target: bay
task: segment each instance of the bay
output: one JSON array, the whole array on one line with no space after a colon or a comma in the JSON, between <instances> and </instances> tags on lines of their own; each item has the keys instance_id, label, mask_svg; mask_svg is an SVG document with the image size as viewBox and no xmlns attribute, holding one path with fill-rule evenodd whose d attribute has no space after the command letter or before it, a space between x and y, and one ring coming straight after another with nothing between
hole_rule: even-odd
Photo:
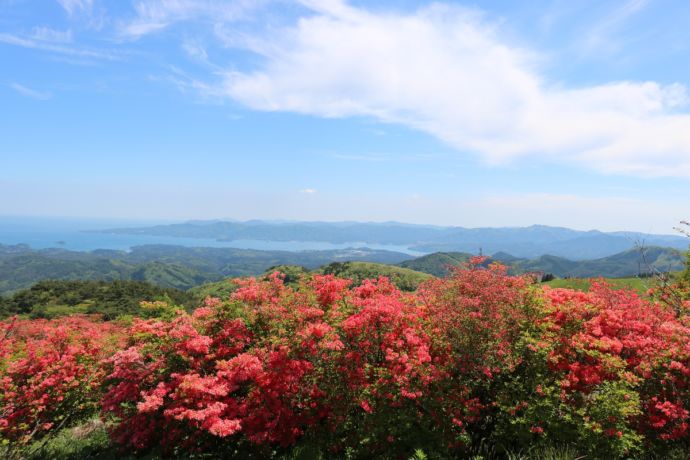
<instances>
[{"instance_id":1,"label":"bay","mask_svg":"<svg viewBox=\"0 0 690 460\"><path fill-rule=\"evenodd\" d=\"M299 251L310 250L329 250L366 247L372 249L393 251L418 256L426 254L400 245L374 244L359 242L331 243L325 242L281 241L245 240L223 241L207 238L189 238L162 236L103 233L98 230L110 228L147 226L173 223L168 221L61 218L54 218L15 216L0 216L0 244L9 245L26 244L35 249L58 248L76 251L89 251L99 249L107 249L127 251L136 246L154 244L160 244L193 247L223 247L245 249Z\"/></svg>"}]
</instances>

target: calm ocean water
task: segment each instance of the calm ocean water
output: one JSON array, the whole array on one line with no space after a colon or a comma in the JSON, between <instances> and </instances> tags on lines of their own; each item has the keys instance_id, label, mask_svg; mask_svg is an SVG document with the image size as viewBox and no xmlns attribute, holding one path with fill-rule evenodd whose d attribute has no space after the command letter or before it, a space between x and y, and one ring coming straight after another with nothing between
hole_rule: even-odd
<instances>
[{"instance_id":1,"label":"calm ocean water","mask_svg":"<svg viewBox=\"0 0 690 460\"><path fill-rule=\"evenodd\" d=\"M425 254L410 249L404 246L368 244L357 242L337 244L322 242L286 242L253 240L219 241L203 238L187 238L99 233L95 233L91 231L112 228L147 226L171 222L150 221L95 220L56 218L12 217L0 216L0 244L10 245L15 244L28 244L32 249L59 248L77 251L88 251L96 249L128 250L135 246L150 244L163 244L193 247L222 247L265 250L285 250L289 251L342 249L350 247L364 247L401 252L415 256Z\"/></svg>"}]
</instances>

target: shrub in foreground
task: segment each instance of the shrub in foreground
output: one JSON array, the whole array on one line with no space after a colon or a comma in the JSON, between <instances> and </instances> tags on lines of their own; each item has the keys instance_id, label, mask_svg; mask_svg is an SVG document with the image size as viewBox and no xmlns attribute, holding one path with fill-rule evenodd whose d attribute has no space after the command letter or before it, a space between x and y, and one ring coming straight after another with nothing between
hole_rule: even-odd
<instances>
[{"instance_id":1,"label":"shrub in foreground","mask_svg":"<svg viewBox=\"0 0 690 460\"><path fill-rule=\"evenodd\" d=\"M484 269L476 266L454 272L448 279L428 281L416 293L402 293L384 278L350 289L348 281L329 276L315 276L294 289L283 284L278 274L266 281L238 280L240 287L226 303L213 298L191 315L180 312L172 321L140 320L132 326L130 346L109 360L108 391L103 402L104 413L116 421L113 439L130 449L144 450L161 445L170 452L221 452L225 454L272 456L298 445L332 456L365 457L375 455L396 458L412 455L416 447L436 456L465 456L480 442L489 442L497 452L519 451L533 445L568 444L594 456L624 457L647 451L662 451L687 444L690 365L690 332L687 318L660 304L645 301L635 294L597 285L588 293L559 289L540 289L525 278L508 276L500 265Z\"/></svg>"},{"instance_id":2,"label":"shrub in foreground","mask_svg":"<svg viewBox=\"0 0 690 460\"><path fill-rule=\"evenodd\" d=\"M5 322L0 371L4 393L0 398L0 431L4 439L16 445L39 433L47 433L65 420L88 416L97 402L110 437L127 454L161 451L165 456L212 456L228 458L314 457L335 458L406 458L421 454L433 458L462 458L486 451L492 456L504 456L511 452L545 452L554 444L593 458L625 458L646 454L662 456L687 449L690 436L690 317L682 310L595 282L590 292L543 288L526 278L507 275L503 267L476 260L466 268L454 270L448 278L428 280L413 293L401 292L388 279L368 280L357 286L331 275L315 275L288 286L277 273L264 279L235 280L237 288L228 300L208 298L202 307L190 314L159 302L146 305L156 319L134 319L117 354L108 352L119 327L72 317L71 323L39 322Z\"/></svg>"},{"instance_id":3,"label":"shrub in foreground","mask_svg":"<svg viewBox=\"0 0 690 460\"><path fill-rule=\"evenodd\" d=\"M22 447L40 440L52 432L70 426L98 413L100 404L100 391L104 375L100 360L117 351L122 331L114 323L102 323L86 317L75 316L58 320L25 320L14 318L0 323L0 440L6 449L5 455L10 456L18 455Z\"/></svg>"}]
</instances>

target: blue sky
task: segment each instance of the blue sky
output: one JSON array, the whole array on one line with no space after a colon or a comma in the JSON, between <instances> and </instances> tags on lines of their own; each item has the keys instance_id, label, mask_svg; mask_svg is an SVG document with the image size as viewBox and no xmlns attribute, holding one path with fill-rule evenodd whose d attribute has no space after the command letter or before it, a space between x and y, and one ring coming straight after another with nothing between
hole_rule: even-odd
<instances>
[{"instance_id":1,"label":"blue sky","mask_svg":"<svg viewBox=\"0 0 690 460\"><path fill-rule=\"evenodd\" d=\"M562 225L581 229L634 230L669 233L679 220L690 217L690 119L687 88L690 71L690 2L668 0L507 2L503 0L466 2L291 0L190 1L186 0L0 0L0 214L163 219L205 218L398 221L468 226Z\"/></svg>"}]
</instances>

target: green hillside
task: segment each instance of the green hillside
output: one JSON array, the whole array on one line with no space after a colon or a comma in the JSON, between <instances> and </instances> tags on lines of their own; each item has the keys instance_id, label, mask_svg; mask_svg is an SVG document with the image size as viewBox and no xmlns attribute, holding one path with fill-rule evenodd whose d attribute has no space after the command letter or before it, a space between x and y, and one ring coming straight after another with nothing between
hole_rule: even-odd
<instances>
[{"instance_id":1,"label":"green hillside","mask_svg":"<svg viewBox=\"0 0 690 460\"><path fill-rule=\"evenodd\" d=\"M131 280L144 281L164 287L180 289L185 290L206 282L210 279L219 279L218 275L207 274L195 269L182 266L175 264L167 264L160 262L151 262L141 266L133 271L130 276Z\"/></svg>"},{"instance_id":2,"label":"green hillside","mask_svg":"<svg viewBox=\"0 0 690 460\"><path fill-rule=\"evenodd\" d=\"M32 250L26 246L0 246L0 294L7 294L28 288L38 281L47 279L66 280L132 280L148 282L163 287L183 290L231 277L258 276L275 267L282 267L288 276L287 282L295 282L301 274L323 267L320 272L350 277L357 283L364 279L383 275L391 277L396 284L407 290L414 289L426 275L445 276L449 266L463 265L471 256L467 253L445 252L431 254L409 260L404 254L363 248L321 251L264 251L223 248L194 248L158 245L136 247L130 252L106 250L79 252L58 249ZM576 261L548 255L533 259L520 259L504 253L496 253L492 260L496 260L508 266L511 273L539 272L552 274L560 278L568 277L585 278L595 277L622 278L648 273L684 270L685 257L682 252L674 249L651 247L643 251L631 250L600 259Z\"/></svg>"},{"instance_id":3,"label":"green hillside","mask_svg":"<svg viewBox=\"0 0 690 460\"><path fill-rule=\"evenodd\" d=\"M366 279L375 279L381 276L387 276L400 289L406 291L414 291L420 283L431 278L431 275L392 265L364 262L335 262L311 271L302 266L286 265L271 267L263 273L263 277L277 271L285 275L284 281L288 284L294 284L299 281L301 277L316 273L321 274L332 274L339 277L352 279L355 286L360 284ZM227 299L237 287L230 278L221 281L208 283L189 289L187 293L199 301L208 296Z\"/></svg>"},{"instance_id":4,"label":"green hillside","mask_svg":"<svg viewBox=\"0 0 690 460\"><path fill-rule=\"evenodd\" d=\"M366 279L373 279L382 276L387 276L400 289L406 291L412 291L416 289L419 284L431 278L430 274L424 273L407 268L377 263L357 262L336 262L323 267L318 271L324 274L332 274L336 276L353 280L353 285L359 285Z\"/></svg>"},{"instance_id":5,"label":"green hillside","mask_svg":"<svg viewBox=\"0 0 690 460\"><path fill-rule=\"evenodd\" d=\"M629 289L637 291L640 294L645 294L648 289L654 284L654 278L642 278L632 277L630 278L608 278L604 279L606 283L618 289ZM554 288L566 288L584 291L588 291L590 289L592 279L584 278L560 278L544 283L545 284Z\"/></svg>"},{"instance_id":6,"label":"green hillside","mask_svg":"<svg viewBox=\"0 0 690 460\"><path fill-rule=\"evenodd\" d=\"M549 273L561 278L567 277L586 278L596 277L615 278L633 277L642 274L661 272L681 271L684 267L685 259L683 252L672 248L651 247L649 248L630 250L599 259L576 261L550 255L545 255L535 259L523 259L514 257L504 253L496 253L489 261L497 261L507 266L512 273L521 273L538 272ZM461 265L469 259L470 255L463 253L455 253L439 252L402 262L400 266L439 276L447 275L447 267Z\"/></svg>"},{"instance_id":7,"label":"green hillside","mask_svg":"<svg viewBox=\"0 0 690 460\"><path fill-rule=\"evenodd\" d=\"M399 266L413 270L433 275L439 277L447 275L449 266L460 266L466 262L473 256L467 253L455 252L438 252L410 260L401 262Z\"/></svg>"},{"instance_id":8,"label":"green hillside","mask_svg":"<svg viewBox=\"0 0 690 460\"><path fill-rule=\"evenodd\" d=\"M194 287L186 291L190 296L200 302L207 297L213 297L225 300L229 298L232 293L237 289L237 285L230 279L225 279L219 281L207 283Z\"/></svg>"},{"instance_id":9,"label":"green hillside","mask_svg":"<svg viewBox=\"0 0 690 460\"><path fill-rule=\"evenodd\" d=\"M538 272L551 273L558 277L571 277L588 278L602 276L608 278L621 278L637 276L639 274L679 271L684 268L684 254L678 250L669 248L652 247L641 250L630 250L604 258L581 261L573 261L553 256L545 256L532 260L521 259L509 265L518 272Z\"/></svg>"},{"instance_id":10,"label":"green hillside","mask_svg":"<svg viewBox=\"0 0 690 460\"><path fill-rule=\"evenodd\" d=\"M8 294L29 287L38 281L47 279L68 280L131 280L146 281L165 287L172 287L183 290L206 283L230 277L259 276L272 266L299 265L313 269L335 261L368 261L394 264L406 259L406 255L401 253L363 248L315 251L267 251L227 248L210 248L161 245L138 246L129 251L99 250L87 252L70 251L59 249L31 250L27 245L8 246L0 245L0 294Z\"/></svg>"},{"instance_id":11,"label":"green hillside","mask_svg":"<svg viewBox=\"0 0 690 460\"><path fill-rule=\"evenodd\" d=\"M114 280L127 278L132 269L131 265L115 260L79 260L57 259L32 253L26 253L0 258L0 293L6 293L29 287L38 280L51 278L52 279Z\"/></svg>"},{"instance_id":12,"label":"green hillside","mask_svg":"<svg viewBox=\"0 0 690 460\"><path fill-rule=\"evenodd\" d=\"M196 305L193 296L177 289L160 287L143 281L46 280L34 284L31 288L22 290L8 297L0 297L0 317L15 314L25 314L34 317L53 317L78 313L103 315L107 319L113 319L122 315L134 315L141 316L145 313L140 308L141 301L167 300L173 304L191 308Z\"/></svg>"},{"instance_id":13,"label":"green hillside","mask_svg":"<svg viewBox=\"0 0 690 460\"><path fill-rule=\"evenodd\" d=\"M203 284L192 288L187 291L191 296L199 301L201 301L207 297L214 297L222 299L227 299L235 290L238 286L230 278L219 281ZM311 274L310 270L302 266L292 265L278 265L269 268L264 272L262 276L267 276L277 271L284 275L284 282L289 285L293 285L298 282L302 277Z\"/></svg>"}]
</instances>

